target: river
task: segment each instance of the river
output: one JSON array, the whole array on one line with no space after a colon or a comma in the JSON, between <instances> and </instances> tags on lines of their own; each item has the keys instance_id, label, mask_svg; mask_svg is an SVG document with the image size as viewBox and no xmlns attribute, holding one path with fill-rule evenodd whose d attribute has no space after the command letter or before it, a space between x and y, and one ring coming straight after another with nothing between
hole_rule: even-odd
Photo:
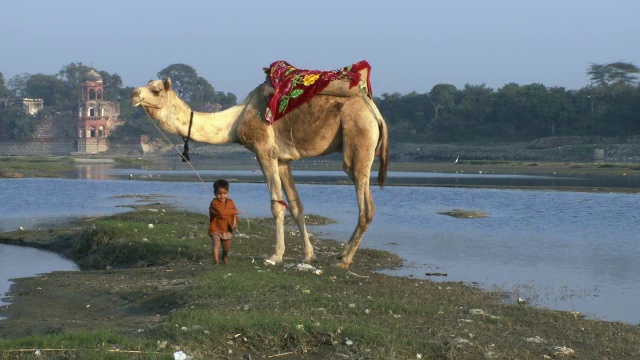
<instances>
[{"instance_id":1,"label":"river","mask_svg":"<svg viewBox=\"0 0 640 360\"><path fill-rule=\"evenodd\" d=\"M639 194L439 187L435 186L388 186L383 189L371 187L377 209L375 218L361 246L390 251L404 257L407 266L387 273L394 275L427 278L436 281L459 281L476 284L484 289L504 291L510 294L510 302L521 296L537 306L583 312L591 318L640 324L640 309L636 306L640 293L640 250L640 209ZM106 168L75 179L0 179L3 200L0 204L0 231L11 231L22 227L31 229L61 226L72 218L108 215L127 210L117 205L126 205L139 200L117 197L124 195L158 195L156 200L205 214L212 195L209 180L218 177L236 178L260 176L251 171L229 172L203 172L206 184L192 180L168 181L174 173L133 169L110 169ZM346 240L354 229L357 213L353 185L340 185L341 180L337 179L337 185L300 184L299 191L307 212L337 219L338 223L320 227L309 227L316 236ZM249 217L271 216L265 183L232 183L230 193L239 208ZM487 218L461 219L438 214L453 209L481 211L487 214ZM1 267L0 283L21 275ZM42 253L20 262L27 265L42 261ZM518 177L495 176L498 181L518 181ZM0 250L0 264L5 264L7 257ZM467 182L475 176L457 175ZM440 273L448 276L432 277L426 273ZM530 177L519 177L524 181L531 181Z\"/></svg>"}]
</instances>

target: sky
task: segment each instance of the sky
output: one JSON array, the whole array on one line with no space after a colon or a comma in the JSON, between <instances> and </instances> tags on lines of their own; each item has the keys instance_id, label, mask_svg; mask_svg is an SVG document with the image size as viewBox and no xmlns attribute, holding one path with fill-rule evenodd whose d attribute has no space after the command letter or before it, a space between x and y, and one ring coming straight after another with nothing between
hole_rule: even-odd
<instances>
[{"instance_id":1,"label":"sky","mask_svg":"<svg viewBox=\"0 0 640 360\"><path fill-rule=\"evenodd\" d=\"M67 64L78 63L121 76L124 86L140 86L157 77L157 73L172 64L181 63L192 67L218 91L235 93L239 100L265 79L262 69L277 60L284 60L301 69L334 70L365 59L372 65L371 80L374 96L389 93L429 92L434 85L444 83L461 88L466 84L487 86L496 89L512 82L522 85L534 83L578 89L590 84L586 71L590 65L624 61L640 66L640 47L636 38L640 32L640 0L453 0L443 1L421 0L324 0L320 1L162 0L9 0L0 7L0 70L6 81L19 74L56 74Z\"/></svg>"}]
</instances>

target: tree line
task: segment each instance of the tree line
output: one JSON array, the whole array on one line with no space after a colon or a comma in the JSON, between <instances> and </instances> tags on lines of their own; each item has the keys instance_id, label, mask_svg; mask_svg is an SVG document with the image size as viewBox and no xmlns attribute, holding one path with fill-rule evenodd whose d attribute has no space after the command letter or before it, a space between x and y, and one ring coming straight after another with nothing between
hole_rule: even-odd
<instances>
[{"instance_id":1,"label":"tree line","mask_svg":"<svg viewBox=\"0 0 640 360\"><path fill-rule=\"evenodd\" d=\"M57 74L19 74L6 81L1 71L0 73L0 123L3 133L16 140L28 140L32 135L39 118L50 116L77 116L78 103L84 78L91 68L80 63L72 63L64 66ZM197 74L196 70L186 64L173 64L157 72L158 78L171 77L178 93L194 110L205 111L225 109L236 104L237 100L235 94L218 91L205 79ZM141 108L132 108L128 101L133 87L124 87L121 76L104 71L98 71L102 77L104 89L103 100L119 103L121 118L125 123L109 135L116 140L152 133L153 129ZM15 98L38 98L44 100L44 108L34 118L18 108L7 105Z\"/></svg>"},{"instance_id":2,"label":"tree line","mask_svg":"<svg viewBox=\"0 0 640 360\"><path fill-rule=\"evenodd\" d=\"M391 138L396 141L423 142L500 142L521 141L550 136L626 136L640 133L640 87L638 83L639 67L629 62L615 62L604 64L591 64L585 72L591 84L576 91L562 87L548 87L539 83L524 85L509 83L498 89L489 88L485 84L477 85L466 84L461 90L450 84L437 84L427 93L412 92L408 94L386 93L374 99L389 126ZM14 97L43 98L46 108L37 116L46 116L57 113L77 114L77 103L84 75L91 69L80 63L73 63L63 67L57 74L17 75L6 81L0 71L0 99L5 99L5 106L0 108L0 121L5 133L17 139L27 139L33 130L35 120L24 113L6 106L6 99ZM171 77L175 91L196 111L222 110L236 104L237 100L235 94L216 91L208 81L197 74L196 70L186 64L173 64L159 71L158 78ZM103 71L98 71L103 79L105 100L119 102L124 125L111 134L115 139L154 133L151 123L139 108L132 108L127 101L133 88L123 87L121 76Z\"/></svg>"},{"instance_id":3,"label":"tree line","mask_svg":"<svg viewBox=\"0 0 640 360\"><path fill-rule=\"evenodd\" d=\"M484 85L466 85L461 90L450 84L437 84L427 93L421 94L414 92L405 95L385 93L375 100L390 128L390 136L397 141L468 142L520 141L552 136L626 136L640 133L640 87L638 83L639 68L631 63L617 62L606 64L591 64L586 71L591 85L573 91L562 87L548 87L539 83L524 85L511 83L495 90Z\"/></svg>"}]
</instances>

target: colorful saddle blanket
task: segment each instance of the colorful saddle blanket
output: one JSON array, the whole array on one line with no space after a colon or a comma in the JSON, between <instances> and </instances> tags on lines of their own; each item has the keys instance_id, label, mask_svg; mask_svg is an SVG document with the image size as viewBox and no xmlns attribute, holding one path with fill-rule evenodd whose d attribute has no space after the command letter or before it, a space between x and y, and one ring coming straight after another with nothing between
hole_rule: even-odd
<instances>
[{"instance_id":1,"label":"colorful saddle blanket","mask_svg":"<svg viewBox=\"0 0 640 360\"><path fill-rule=\"evenodd\" d=\"M334 80L343 82L347 90L357 86L361 80L366 83L366 89L368 96L372 96L370 81L370 66L367 61L363 60L347 67L331 71L307 70L298 69L284 61L277 61L271 64L268 70L268 77L273 87L273 93L268 99L268 104L265 114L265 119L272 123L305 103L328 87ZM366 79L361 79L361 75L366 73ZM331 91L326 94L331 95Z\"/></svg>"}]
</instances>

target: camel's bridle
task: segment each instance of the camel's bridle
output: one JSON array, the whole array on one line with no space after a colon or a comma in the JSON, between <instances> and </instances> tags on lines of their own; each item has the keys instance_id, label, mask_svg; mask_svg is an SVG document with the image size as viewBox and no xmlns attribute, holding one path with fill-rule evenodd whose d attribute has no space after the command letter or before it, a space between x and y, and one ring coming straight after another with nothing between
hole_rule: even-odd
<instances>
[{"instance_id":1,"label":"camel's bridle","mask_svg":"<svg viewBox=\"0 0 640 360\"><path fill-rule=\"evenodd\" d=\"M193 109L190 114L190 118L187 137L183 137L184 142L184 146L182 154L182 162L186 162L190 161L188 143L190 136L193 120L193 116L194 114Z\"/></svg>"}]
</instances>

